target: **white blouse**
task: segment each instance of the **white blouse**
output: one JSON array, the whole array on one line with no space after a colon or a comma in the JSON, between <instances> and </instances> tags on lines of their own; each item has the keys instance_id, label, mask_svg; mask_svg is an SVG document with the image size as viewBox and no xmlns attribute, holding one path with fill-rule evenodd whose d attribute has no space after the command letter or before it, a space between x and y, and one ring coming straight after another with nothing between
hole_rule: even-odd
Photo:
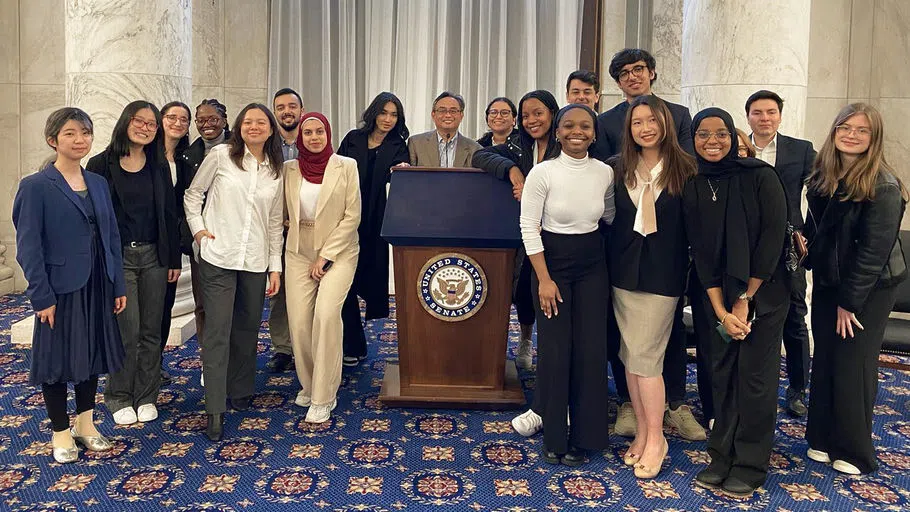
<instances>
[{"instance_id":1,"label":"white blouse","mask_svg":"<svg viewBox=\"0 0 910 512\"><path fill-rule=\"evenodd\" d=\"M184 202L186 216L190 231L194 234L203 229L208 230L215 238L203 238L198 253L206 262L225 269L252 272L281 271L283 220L283 179L274 177L268 160L260 164L246 147L241 168L236 166L229 156L230 144L213 147L200 166L190 187L186 190Z\"/></svg>"},{"instance_id":2,"label":"white blouse","mask_svg":"<svg viewBox=\"0 0 910 512\"><path fill-rule=\"evenodd\" d=\"M315 219L319 195L322 185L309 182L306 178L301 178L301 182L299 194L300 215L298 219L308 221L314 221Z\"/></svg>"}]
</instances>

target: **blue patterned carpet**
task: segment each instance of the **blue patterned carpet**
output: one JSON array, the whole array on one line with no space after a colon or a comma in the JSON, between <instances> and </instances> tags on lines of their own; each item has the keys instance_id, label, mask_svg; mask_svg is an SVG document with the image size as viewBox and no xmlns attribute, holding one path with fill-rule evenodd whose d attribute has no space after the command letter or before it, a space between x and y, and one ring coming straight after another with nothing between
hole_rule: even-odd
<instances>
[{"instance_id":1,"label":"blue patterned carpet","mask_svg":"<svg viewBox=\"0 0 910 512\"><path fill-rule=\"evenodd\" d=\"M328 424L313 426L303 422L304 410L292 404L299 387L293 374L274 375L264 372L269 342L265 321L260 335L258 389L251 411L227 415L225 441L214 444L204 438L205 418L201 408L200 365L195 340L166 354L166 365L176 379L159 394L159 421L118 428L105 408L97 417L98 428L116 441L115 450L102 454L82 453L78 463L64 466L54 463L50 455L50 433L40 391L27 385L30 353L10 346L9 325L32 311L21 295L0 297L0 511L205 510L233 511L256 510L397 511L434 509L519 512L608 508L627 511L658 511L771 510L776 511L909 510L910 498L910 373L883 369L874 425L881 469L871 477L846 477L805 457L804 423L780 416L771 474L762 492L747 501L732 500L692 485L693 476L708 463L704 443L687 442L670 432L670 459L657 480L639 482L619 459L626 441L613 435L613 447L578 469L543 464L538 454L542 437L523 438L512 431L509 421L513 413L385 409L377 400L385 363L397 357L394 319L369 323L370 357L360 368L345 370L338 408ZM689 393L695 402L694 369L690 364ZM533 372L521 374L527 389L534 388Z\"/></svg>"}]
</instances>

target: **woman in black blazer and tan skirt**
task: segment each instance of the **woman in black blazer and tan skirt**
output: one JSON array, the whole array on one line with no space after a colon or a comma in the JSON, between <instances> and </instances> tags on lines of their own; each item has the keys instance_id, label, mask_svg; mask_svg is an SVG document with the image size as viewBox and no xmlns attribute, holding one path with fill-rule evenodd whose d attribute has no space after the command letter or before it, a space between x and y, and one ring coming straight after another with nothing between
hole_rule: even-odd
<instances>
[{"instance_id":1,"label":"woman in black blazer and tan skirt","mask_svg":"<svg viewBox=\"0 0 910 512\"><path fill-rule=\"evenodd\" d=\"M341 379L343 347L342 342L343 325L341 315L342 307L352 284L358 261L359 247L357 230L361 216L361 200L357 165L355 160L334 154L331 145L331 126L322 114L310 112L303 115L297 141L299 157L285 164L285 189L287 213L290 226L285 253L287 272L285 278L291 339L297 374L302 388L295 401L298 406L309 407L305 421L311 423L322 423L328 420L337 403L336 395Z\"/></svg>"},{"instance_id":2,"label":"woman in black blazer and tan skirt","mask_svg":"<svg viewBox=\"0 0 910 512\"><path fill-rule=\"evenodd\" d=\"M670 335L678 302L684 293L688 263L688 246L682 214L682 189L687 179L695 173L695 160L679 146L672 123L672 116L664 102L655 96L644 95L632 102L626 117L622 149L616 165L617 183L615 190L616 212L609 249L613 305L621 337L619 356L624 364L631 400L638 423L634 440L624 456L625 465L633 466L637 478L655 478L669 449L662 431L666 397L662 375L664 355Z\"/></svg>"}]
</instances>

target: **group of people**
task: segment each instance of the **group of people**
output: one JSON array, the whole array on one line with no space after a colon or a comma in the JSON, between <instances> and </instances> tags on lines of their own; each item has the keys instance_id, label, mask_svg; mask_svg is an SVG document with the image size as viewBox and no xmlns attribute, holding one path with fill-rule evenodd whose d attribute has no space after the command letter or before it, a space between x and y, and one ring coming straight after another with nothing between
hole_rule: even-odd
<instances>
[{"instance_id":1,"label":"group of people","mask_svg":"<svg viewBox=\"0 0 910 512\"><path fill-rule=\"evenodd\" d=\"M92 147L92 121L83 111L68 106L49 115L44 136L56 154L41 171L22 180L14 205L18 252L36 317L30 382L42 388L53 429L53 456L60 463L78 459L77 443L95 451L111 447L91 422L98 375L108 374L104 400L118 425L156 420L155 400L164 375L160 365L183 254L190 257L210 440L223 438L225 411L248 409L255 390L256 346L264 298L270 296L271 372L295 368L301 387L294 403L307 408L306 421L320 423L331 418L344 365L357 366L368 353L359 300L364 300L366 320L388 317L388 244L380 236L390 172L398 166L478 167L509 183L522 211L518 222L524 243L516 259L512 290L521 331L515 361L520 368L533 368L532 331L537 324L537 383L532 406L511 422L518 433L529 436L544 428L543 460L575 466L608 443L607 367L611 368L620 402L613 431L632 440L622 459L640 479L655 478L668 452L664 424L691 440L706 440L706 431L685 403L686 345L683 305L692 306L701 408L710 427L710 466L696 476L696 483L737 496L750 496L766 479L775 426L781 338L787 353L789 413L808 417L809 457L849 474L876 470L871 428L877 385L876 361L897 285L907 275L898 233L908 193L884 158L882 116L869 104L850 104L837 116L817 157L811 143L778 134L784 100L771 91L757 91L744 104L752 134L737 130L729 113L712 107L695 114L651 94L657 63L644 49L625 49L614 55L608 71L627 99L598 116L599 82L594 72L576 71L567 78L565 107L547 90L529 91L516 106L509 98L495 97L486 108L487 133L475 141L458 132L466 104L459 95L444 91L432 104L434 130L409 137L402 103L393 93L379 93L335 151L329 119L306 110L297 91L280 89L271 106L247 104L229 130L226 109L218 100L205 100L194 110L176 101L159 108L143 100L126 105L106 150L79 166ZM806 407L809 368L805 268L814 270L812 323L815 349L810 400ZM71 430L66 412L66 383L74 383L78 416ZM799 211L804 186L810 203L807 223ZM200 138L189 144L189 126L194 114Z\"/></svg>"}]
</instances>

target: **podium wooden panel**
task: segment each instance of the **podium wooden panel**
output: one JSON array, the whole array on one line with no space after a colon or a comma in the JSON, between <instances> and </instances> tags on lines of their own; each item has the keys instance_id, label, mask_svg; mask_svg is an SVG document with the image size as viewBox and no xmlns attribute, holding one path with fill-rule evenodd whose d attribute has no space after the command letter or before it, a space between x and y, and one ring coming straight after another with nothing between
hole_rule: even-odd
<instances>
[{"instance_id":1,"label":"podium wooden panel","mask_svg":"<svg viewBox=\"0 0 910 512\"><path fill-rule=\"evenodd\" d=\"M473 212L444 214L458 216L459 225L451 228L443 220L434 225L421 218L430 204L421 204L421 198L410 199L404 204L395 200L396 172L393 178L382 234L392 243L395 279L399 364L387 364L379 399L389 406L495 409L520 407L526 403L514 362L506 360L512 280L517 234L517 214L513 233L508 219L499 219L508 235L504 240L488 226L478 226L474 234L471 215L494 216L503 212L484 211L484 206L467 205ZM470 317L459 321L448 321L435 317L421 305L420 286L423 266L441 256L452 253L463 254L474 260L486 276L487 295L484 304ZM465 187L465 194L473 194L479 202L504 201L498 208L509 208L509 217L515 208L510 186L485 174L465 173L459 178L458 171L433 169L433 173L423 173L432 184L448 184L454 187ZM425 185L412 169L399 184L405 196L419 195L414 188ZM430 244L441 241L458 242L451 245Z\"/></svg>"}]
</instances>

